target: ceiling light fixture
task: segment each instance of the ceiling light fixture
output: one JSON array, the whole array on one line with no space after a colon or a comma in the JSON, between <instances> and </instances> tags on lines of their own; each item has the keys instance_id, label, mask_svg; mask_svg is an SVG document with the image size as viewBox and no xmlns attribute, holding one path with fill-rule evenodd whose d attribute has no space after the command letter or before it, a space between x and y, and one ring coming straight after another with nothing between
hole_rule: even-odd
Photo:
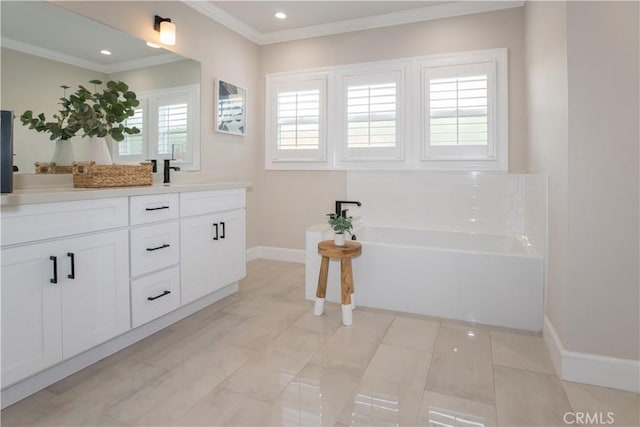
<instances>
[{"instance_id":1,"label":"ceiling light fixture","mask_svg":"<svg viewBox=\"0 0 640 427\"><path fill-rule=\"evenodd\" d=\"M158 44L150 42L146 42L146 45L149 47L157 49L157 48L161 48L162 46Z\"/></svg>"},{"instance_id":2,"label":"ceiling light fixture","mask_svg":"<svg viewBox=\"0 0 640 427\"><path fill-rule=\"evenodd\" d=\"M277 19L281 19L282 20L287 18L287 14L285 12L279 11L280 12L276 12L274 15Z\"/></svg>"},{"instance_id":3,"label":"ceiling light fixture","mask_svg":"<svg viewBox=\"0 0 640 427\"><path fill-rule=\"evenodd\" d=\"M101 54L109 56L107 55L111 55L111 52L108 50L104 49L100 51Z\"/></svg>"},{"instance_id":4,"label":"ceiling light fixture","mask_svg":"<svg viewBox=\"0 0 640 427\"><path fill-rule=\"evenodd\" d=\"M175 45L176 39L176 26L172 23L170 18L163 18L155 14L154 26L154 30L160 32L160 42L166 45Z\"/></svg>"}]
</instances>

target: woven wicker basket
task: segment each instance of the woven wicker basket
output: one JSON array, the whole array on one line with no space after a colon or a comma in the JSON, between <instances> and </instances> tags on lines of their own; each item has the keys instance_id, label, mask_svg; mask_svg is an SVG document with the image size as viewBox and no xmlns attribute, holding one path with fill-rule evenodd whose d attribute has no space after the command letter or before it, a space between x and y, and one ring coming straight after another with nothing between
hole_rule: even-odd
<instances>
[{"instance_id":1,"label":"woven wicker basket","mask_svg":"<svg viewBox=\"0 0 640 427\"><path fill-rule=\"evenodd\" d=\"M96 165L94 161L89 162L74 162L73 167L73 183L75 188L92 188L113 187L136 186L148 186L153 184L152 163L142 163L138 165Z\"/></svg>"},{"instance_id":2,"label":"woven wicker basket","mask_svg":"<svg viewBox=\"0 0 640 427\"><path fill-rule=\"evenodd\" d=\"M35 162L35 174L72 174L72 166L59 166L54 162Z\"/></svg>"}]
</instances>

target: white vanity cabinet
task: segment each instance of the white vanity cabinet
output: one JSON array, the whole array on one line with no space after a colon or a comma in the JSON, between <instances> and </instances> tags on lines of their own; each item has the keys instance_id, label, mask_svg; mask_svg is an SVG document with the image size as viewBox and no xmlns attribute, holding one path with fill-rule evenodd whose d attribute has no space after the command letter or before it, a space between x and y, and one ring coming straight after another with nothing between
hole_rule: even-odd
<instances>
[{"instance_id":1,"label":"white vanity cabinet","mask_svg":"<svg viewBox=\"0 0 640 427\"><path fill-rule=\"evenodd\" d=\"M246 205L244 189L186 193L181 193L181 219L180 223L181 237L181 278L182 304L186 304L222 288L246 276Z\"/></svg>"},{"instance_id":2,"label":"white vanity cabinet","mask_svg":"<svg viewBox=\"0 0 640 427\"><path fill-rule=\"evenodd\" d=\"M9 405L148 336L236 291L238 281L244 277L246 269L245 183L234 184L224 183L187 186L93 190L25 191L2 197L1 298L1 358L2 406Z\"/></svg>"},{"instance_id":3,"label":"white vanity cabinet","mask_svg":"<svg viewBox=\"0 0 640 427\"><path fill-rule=\"evenodd\" d=\"M3 245L7 236L13 245L2 248L2 383L3 387L97 345L130 329L128 275L128 247L127 230L96 231L101 229L127 225L126 198L97 204L101 217L68 225L66 218L70 209L91 212L94 208L89 201L23 206L13 212L3 212ZM19 228L32 229L45 229L51 239L41 242L21 242L14 232ZM42 221L50 221L60 225L57 231L49 226L40 227ZM67 238L70 229L80 235ZM24 233L25 238L30 238L30 233Z\"/></svg>"},{"instance_id":4,"label":"white vanity cabinet","mask_svg":"<svg viewBox=\"0 0 640 427\"><path fill-rule=\"evenodd\" d=\"M130 216L132 225L130 234L132 325L138 327L180 307L180 280L179 273L180 251L179 194L172 194L136 196L130 198Z\"/></svg>"}]
</instances>

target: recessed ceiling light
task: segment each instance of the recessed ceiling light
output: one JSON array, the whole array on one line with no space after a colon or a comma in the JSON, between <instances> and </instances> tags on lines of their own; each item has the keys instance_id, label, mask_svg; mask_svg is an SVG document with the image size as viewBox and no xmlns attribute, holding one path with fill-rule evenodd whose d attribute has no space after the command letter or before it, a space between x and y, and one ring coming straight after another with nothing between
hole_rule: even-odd
<instances>
[{"instance_id":1,"label":"recessed ceiling light","mask_svg":"<svg viewBox=\"0 0 640 427\"><path fill-rule=\"evenodd\" d=\"M111 52L108 50L104 49L100 51L101 54L106 55L111 55Z\"/></svg>"},{"instance_id":2,"label":"recessed ceiling light","mask_svg":"<svg viewBox=\"0 0 640 427\"><path fill-rule=\"evenodd\" d=\"M156 48L160 48L162 47L161 45L150 42L146 42L146 45L149 47L154 48L158 49Z\"/></svg>"},{"instance_id":3,"label":"recessed ceiling light","mask_svg":"<svg viewBox=\"0 0 640 427\"><path fill-rule=\"evenodd\" d=\"M287 18L287 14L284 12L277 12L273 15L277 18L280 19L285 19Z\"/></svg>"}]
</instances>

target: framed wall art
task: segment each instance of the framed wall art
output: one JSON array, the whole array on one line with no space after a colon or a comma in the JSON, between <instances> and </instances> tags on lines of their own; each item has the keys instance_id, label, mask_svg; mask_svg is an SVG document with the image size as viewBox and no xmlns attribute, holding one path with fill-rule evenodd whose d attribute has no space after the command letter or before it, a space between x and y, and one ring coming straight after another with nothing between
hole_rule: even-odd
<instances>
[{"instance_id":1,"label":"framed wall art","mask_svg":"<svg viewBox=\"0 0 640 427\"><path fill-rule=\"evenodd\" d=\"M242 88L230 83L218 79L216 87L217 95L217 119L216 130L223 133L244 136L246 133L246 89Z\"/></svg>"}]
</instances>

